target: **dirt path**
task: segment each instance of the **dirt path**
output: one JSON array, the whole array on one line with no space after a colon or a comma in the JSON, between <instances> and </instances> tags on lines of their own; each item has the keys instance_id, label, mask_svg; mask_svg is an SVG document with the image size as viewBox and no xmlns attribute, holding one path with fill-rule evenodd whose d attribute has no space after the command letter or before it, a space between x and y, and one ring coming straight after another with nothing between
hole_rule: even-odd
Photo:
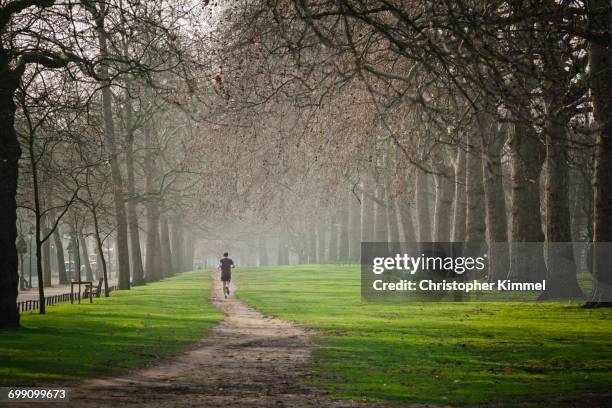
<instances>
[{"instance_id":1,"label":"dirt path","mask_svg":"<svg viewBox=\"0 0 612 408\"><path fill-rule=\"evenodd\" d=\"M313 346L304 330L294 323L265 316L232 297L227 300L223 299L218 276L216 272L211 276L213 284L211 302L225 312L225 318L194 350L150 368L131 372L117 378L90 380L84 382L71 390L71 406L80 407L134 406L161 407L347 407L362 406L350 401L335 401L326 397L319 391L303 385L304 379L308 376Z\"/></svg>"}]
</instances>

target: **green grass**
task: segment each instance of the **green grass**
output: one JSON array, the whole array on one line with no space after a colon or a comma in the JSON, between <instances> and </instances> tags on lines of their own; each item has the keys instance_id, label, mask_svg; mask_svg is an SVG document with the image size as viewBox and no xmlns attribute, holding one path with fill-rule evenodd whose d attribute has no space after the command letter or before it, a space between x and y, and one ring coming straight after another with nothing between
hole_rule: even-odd
<instances>
[{"instance_id":1,"label":"green grass","mask_svg":"<svg viewBox=\"0 0 612 408\"><path fill-rule=\"evenodd\" d=\"M141 367L153 361L185 349L206 334L211 327L223 318L222 313L207 303L209 288L209 276L202 271L184 273L158 282L134 288L129 291L116 291L108 298L94 299L94 303L64 304L48 307L46 316L28 312L21 316L21 329L0 331L0 386L17 385L21 386L44 382L54 382L110 375L129 368Z\"/></svg>"},{"instance_id":2,"label":"green grass","mask_svg":"<svg viewBox=\"0 0 612 408\"><path fill-rule=\"evenodd\" d=\"M318 330L315 372L312 384L330 389L335 396L401 402L452 404L456 405L487 403L499 401L510 405L542 396L577 395L584 392L610 390L612 386L612 310L582 309L572 303L406 303L384 304L361 302L359 266L316 265L260 268L238 268L235 273L241 299L264 313L296 321L306 327Z\"/></svg>"}]
</instances>

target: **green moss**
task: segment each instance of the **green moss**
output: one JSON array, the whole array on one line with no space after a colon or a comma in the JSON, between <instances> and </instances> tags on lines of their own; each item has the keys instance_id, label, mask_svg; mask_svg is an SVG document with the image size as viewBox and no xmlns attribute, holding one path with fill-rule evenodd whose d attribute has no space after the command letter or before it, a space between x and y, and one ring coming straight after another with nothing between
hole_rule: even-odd
<instances>
[{"instance_id":1,"label":"green moss","mask_svg":"<svg viewBox=\"0 0 612 408\"><path fill-rule=\"evenodd\" d=\"M210 328L224 317L222 313L207 303L209 288L209 277L202 271L181 274L158 282L136 287L129 291L116 291L108 298L95 299L93 304L84 301L81 305L66 303L46 308L48 314L26 313L21 316L21 329L0 331L0 386L23 385L52 381L71 380L115 374L129 368L141 367L158 359L181 351L205 335Z\"/></svg>"},{"instance_id":2,"label":"green moss","mask_svg":"<svg viewBox=\"0 0 612 408\"><path fill-rule=\"evenodd\" d=\"M612 384L612 311L601 309L581 309L577 303L411 303L381 304L361 302L359 266L314 265L240 269L235 271L239 297L264 313L297 321L305 327L318 330L315 372L312 384L330 389L334 396L405 402L451 404L478 404L496 401L513 402L531 399L535 396L571 395L609 389Z\"/></svg>"}]
</instances>

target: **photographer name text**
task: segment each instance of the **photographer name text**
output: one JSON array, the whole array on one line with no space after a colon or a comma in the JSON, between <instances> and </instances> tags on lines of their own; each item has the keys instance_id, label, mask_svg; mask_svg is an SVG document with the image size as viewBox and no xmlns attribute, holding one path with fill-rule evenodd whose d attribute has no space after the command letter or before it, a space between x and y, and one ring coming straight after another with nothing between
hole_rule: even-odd
<instances>
[{"instance_id":1,"label":"photographer name text","mask_svg":"<svg viewBox=\"0 0 612 408\"><path fill-rule=\"evenodd\" d=\"M386 282L382 280L373 280L373 289L376 291L462 291L467 293L471 292L490 291L546 291L546 279L539 282L514 282L508 279L500 280L496 282L483 282L475 280L464 282L441 280L443 281L436 281L428 279L419 281L401 280L394 282Z\"/></svg>"}]
</instances>

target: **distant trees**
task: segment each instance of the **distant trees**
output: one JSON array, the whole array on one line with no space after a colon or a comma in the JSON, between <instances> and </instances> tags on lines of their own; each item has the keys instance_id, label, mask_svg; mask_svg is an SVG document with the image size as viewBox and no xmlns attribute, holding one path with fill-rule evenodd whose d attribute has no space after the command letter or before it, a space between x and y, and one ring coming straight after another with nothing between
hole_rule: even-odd
<instances>
[{"instance_id":1,"label":"distant trees","mask_svg":"<svg viewBox=\"0 0 612 408\"><path fill-rule=\"evenodd\" d=\"M579 299L583 296L576 283L576 269L585 267L580 254L564 272L544 263L554 258L554 243L572 241L572 229L590 230L570 203L589 202L584 195L593 195L594 242L606 242L605 197L610 184L603 180L609 103L606 70L609 64L610 4L605 1L584 2L523 1L486 3L418 1L409 4L397 1L304 1L277 0L244 3L223 14L231 24L220 27L216 38L223 39L224 70L232 74L223 83L234 107L249 99L253 110L257 100L266 105L271 100L285 112L306 110L304 126L283 133L284 152L298 160L289 147L292 142L313 151L319 146L314 162L323 174L343 173L346 180L360 178L361 240L388 240L399 235L393 228L401 224L405 236L425 240L437 239L461 241L512 242L510 265L496 265L493 274L537 281L544 270L551 284L546 299ZM612 271L602 257L595 256L594 290L589 305L607 305L607 277ZM338 187L332 213L340 229L337 249L343 246L344 189ZM575 175L589 173L588 160L576 161L571 158L586 155L595 147L594 190L589 189L589 180ZM535 250L527 264L517 253L527 243L545 243L549 251ZM411 165L407 171L394 172L389 146ZM247 67L232 55L241 53L251 59ZM349 134L351 141L335 144ZM400 206L392 201L401 196Z\"/></svg>"}]
</instances>

